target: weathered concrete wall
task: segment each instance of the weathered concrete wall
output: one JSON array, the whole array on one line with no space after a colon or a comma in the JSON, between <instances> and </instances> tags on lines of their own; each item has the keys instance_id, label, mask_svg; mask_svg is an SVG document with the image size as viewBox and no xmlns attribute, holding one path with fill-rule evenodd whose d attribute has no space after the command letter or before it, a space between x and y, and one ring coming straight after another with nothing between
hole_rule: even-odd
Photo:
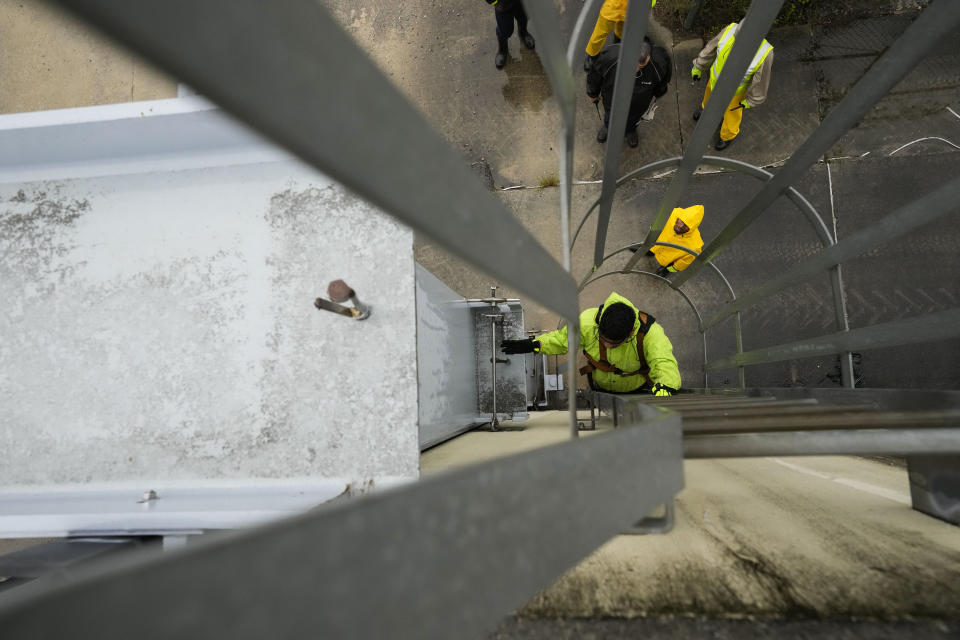
<instances>
[{"instance_id":1,"label":"weathered concrete wall","mask_svg":"<svg viewBox=\"0 0 960 640\"><path fill-rule=\"evenodd\" d=\"M0 484L82 483L157 478L169 480L316 477L340 477L357 480L418 474L414 267L411 232L294 160L226 167L0 184L0 295L5 302L0 322ZM373 309L372 318L360 322L313 308L313 301L335 278L344 278Z\"/></svg>"}]
</instances>

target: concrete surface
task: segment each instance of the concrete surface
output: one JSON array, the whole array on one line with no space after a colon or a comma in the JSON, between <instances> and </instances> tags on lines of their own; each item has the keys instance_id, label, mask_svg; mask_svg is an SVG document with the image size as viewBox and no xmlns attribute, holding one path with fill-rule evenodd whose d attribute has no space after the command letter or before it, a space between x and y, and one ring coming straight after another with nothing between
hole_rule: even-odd
<instances>
[{"instance_id":1,"label":"concrete surface","mask_svg":"<svg viewBox=\"0 0 960 640\"><path fill-rule=\"evenodd\" d=\"M0 443L7 459L0 467L0 485L39 485L125 481L162 482L268 478L329 477L361 482L418 475L414 269L411 232L298 162L287 162L145 172L137 174L3 184L0 188L0 291L10 303L0 323L0 402L4 407ZM345 278L375 310L369 320L357 323L312 307L327 281ZM385 382L374 395L369 392L372 375ZM374 255L389 257L370 269Z\"/></svg>"},{"instance_id":2,"label":"concrete surface","mask_svg":"<svg viewBox=\"0 0 960 640\"><path fill-rule=\"evenodd\" d=\"M64 108L173 97L177 96L177 82L142 59L120 49L112 42L59 8L38 0L0 0L0 40L4 48L4 55L0 57L0 113L7 113Z\"/></svg>"},{"instance_id":3,"label":"concrete surface","mask_svg":"<svg viewBox=\"0 0 960 640\"><path fill-rule=\"evenodd\" d=\"M617 536L540 594L518 613L523 618L622 618L676 616L753 619L893 620L954 619L960 605L960 535L955 527L911 510L906 469L874 460L838 457L691 460L685 463L686 488L678 495L675 530L664 536ZM543 412L532 414L525 432L471 433L428 451L422 457L422 470L425 474L561 441L568 436L566 413ZM596 433L585 433L584 437L599 437L612 423L604 417Z\"/></svg>"}]
</instances>

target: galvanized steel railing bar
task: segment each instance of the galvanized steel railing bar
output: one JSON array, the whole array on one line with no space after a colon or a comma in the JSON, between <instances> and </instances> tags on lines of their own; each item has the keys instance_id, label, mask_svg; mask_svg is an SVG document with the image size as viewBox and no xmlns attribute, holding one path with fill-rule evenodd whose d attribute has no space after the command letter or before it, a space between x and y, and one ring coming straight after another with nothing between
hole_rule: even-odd
<instances>
[{"instance_id":1,"label":"galvanized steel railing bar","mask_svg":"<svg viewBox=\"0 0 960 640\"><path fill-rule=\"evenodd\" d=\"M849 331L849 320L847 310L847 298L843 283L842 272L842 265L837 265L830 269L831 291L833 295L835 312L838 331ZM839 361L841 376L841 386L851 389L856 388L856 379L853 366L853 355L850 351L839 355ZM828 186L830 197L830 213L833 224L833 232L831 236L834 244L838 239L838 232L836 224L837 217L834 205L832 175L829 163L826 163Z\"/></svg>"},{"instance_id":2,"label":"galvanized steel railing bar","mask_svg":"<svg viewBox=\"0 0 960 640\"><path fill-rule=\"evenodd\" d=\"M571 267L569 223L573 173L573 158L575 138L575 94L572 67L564 52L556 6L551 3L532 2L527 4L526 8L538 26L538 35L540 43L540 57L561 110L561 131L559 144L560 184L560 222L562 262L564 268L569 274ZM571 384L568 389L571 437L575 438L579 436L578 422L576 414L576 386ZM579 335L577 331L568 334L568 353L576 353L578 349ZM568 375L571 381L576 379L577 372L576 359L568 359ZM577 326L577 316L567 316L567 322L573 326Z\"/></svg>"},{"instance_id":3,"label":"galvanized steel railing bar","mask_svg":"<svg viewBox=\"0 0 960 640\"><path fill-rule=\"evenodd\" d=\"M688 459L788 456L845 455L931 455L955 452L960 452L960 428L893 430L850 430L713 435L688 437L684 439L684 456Z\"/></svg>"},{"instance_id":4,"label":"galvanized steel railing bar","mask_svg":"<svg viewBox=\"0 0 960 640\"><path fill-rule=\"evenodd\" d=\"M620 429L577 442L564 443L426 478L398 489L322 507L301 516L240 533L205 539L178 552L143 560L121 559L72 584L55 586L41 580L9 593L0 606L0 625L5 640L70 637L81 631L101 639L221 638L262 640L266 638L486 638L504 617L591 552L683 488L681 424L679 418L621 398Z\"/></svg>"},{"instance_id":5,"label":"galvanized steel railing bar","mask_svg":"<svg viewBox=\"0 0 960 640\"><path fill-rule=\"evenodd\" d=\"M960 337L960 308L946 311L859 328L802 341L798 341L755 350L709 362L704 367L709 371L721 370L740 365L749 365L836 354L851 351L874 349L937 341Z\"/></svg>"},{"instance_id":6,"label":"galvanized steel railing bar","mask_svg":"<svg viewBox=\"0 0 960 640\"><path fill-rule=\"evenodd\" d=\"M627 5L627 13L616 74L604 159L604 167L594 252L594 271L601 264L614 194L616 190L620 156L636 74L636 65L640 45L647 30L650 6L646 0L641 0Z\"/></svg>"},{"instance_id":7,"label":"galvanized steel railing bar","mask_svg":"<svg viewBox=\"0 0 960 640\"><path fill-rule=\"evenodd\" d=\"M696 127L684 154L681 164L660 204L657 215L652 223L642 243L642 250L646 250L662 230L670 214L688 185L691 178L722 119L725 112L760 45L769 30L784 0L764 0L751 2L732 49ZM628 262L626 268L632 268L639 258L639 253ZM704 78L703 83L707 82L710 78Z\"/></svg>"},{"instance_id":8,"label":"galvanized steel railing bar","mask_svg":"<svg viewBox=\"0 0 960 640\"><path fill-rule=\"evenodd\" d=\"M736 311L745 309L791 286L801 283L833 266L838 265L874 248L880 247L913 230L929 223L946 214L960 210L960 177L949 183L901 208L895 212L852 234L847 238L798 263L740 298L725 305L706 321L705 328L711 328Z\"/></svg>"},{"instance_id":9,"label":"galvanized steel railing bar","mask_svg":"<svg viewBox=\"0 0 960 640\"><path fill-rule=\"evenodd\" d=\"M161 3L138 3L119 0L60 0L62 4L185 81L247 123L374 204L500 280L567 318L578 313L574 282L493 194L486 190L447 143L421 116L315 0L296 0L266 4L257 0L206 1L171 0Z\"/></svg>"},{"instance_id":10,"label":"galvanized steel railing bar","mask_svg":"<svg viewBox=\"0 0 960 640\"><path fill-rule=\"evenodd\" d=\"M880 429L892 428L903 429L959 427L960 423L960 411L876 412L853 412L846 408L830 407L818 407L822 409L832 408L832 412L821 412L818 416L811 413L755 416L747 414L739 414L729 417L705 417L693 418L683 415L685 435L716 433L779 432L786 431Z\"/></svg>"},{"instance_id":11,"label":"galvanized steel railing bar","mask_svg":"<svg viewBox=\"0 0 960 640\"><path fill-rule=\"evenodd\" d=\"M950 0L934 0L873 65L785 164L765 186L703 251L703 255L677 278L677 284L681 285L699 273L705 263L711 261L774 202L788 186L797 181L844 133L857 124L860 119L946 36L960 25L960 3Z\"/></svg>"}]
</instances>

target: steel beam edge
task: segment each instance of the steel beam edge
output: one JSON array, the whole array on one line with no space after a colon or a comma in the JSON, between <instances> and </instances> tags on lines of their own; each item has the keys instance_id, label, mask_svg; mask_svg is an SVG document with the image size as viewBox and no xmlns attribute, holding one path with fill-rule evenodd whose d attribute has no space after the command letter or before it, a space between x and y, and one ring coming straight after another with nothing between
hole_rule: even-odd
<instances>
[{"instance_id":1,"label":"steel beam edge","mask_svg":"<svg viewBox=\"0 0 960 640\"><path fill-rule=\"evenodd\" d=\"M830 111L820 125L755 197L750 201L704 249L699 263L695 262L677 278L678 287L698 274L704 262L710 262L732 242L741 232L755 220L791 185L795 182L845 133L857 124L873 107L887 93L946 36L960 24L960 4L947 0L937 0L928 5L900 36L869 68L836 107Z\"/></svg>"},{"instance_id":2,"label":"steel beam edge","mask_svg":"<svg viewBox=\"0 0 960 640\"><path fill-rule=\"evenodd\" d=\"M641 249L645 251L663 228L669 216L689 182L722 119L725 112L760 45L773 23L784 0L758 0L751 3L734 43L733 48L723 66L726 73L721 72L707 105L699 119L685 152L681 163L659 205L658 212L643 241ZM625 268L631 269L639 259L640 251L627 264Z\"/></svg>"},{"instance_id":3,"label":"steel beam edge","mask_svg":"<svg viewBox=\"0 0 960 640\"><path fill-rule=\"evenodd\" d=\"M324 637L415 638L485 637L503 618L588 554L650 510L672 499L683 487L681 418L632 402L621 419L626 428L427 477L414 484L323 507L309 513L252 530L207 539L160 557L133 560L121 558L90 568L79 581L57 585L42 579L13 591L0 606L0 626L5 640L73 636L79 630L102 639L193 637L243 639Z\"/></svg>"},{"instance_id":4,"label":"steel beam edge","mask_svg":"<svg viewBox=\"0 0 960 640\"><path fill-rule=\"evenodd\" d=\"M577 313L575 284L558 263L481 183L451 148L315 0L295 0L267 5L257 0L212 0L200 3L178 0L161 3L137 3L120 0L57 0L64 6L190 85L246 123L372 203L498 279L563 316Z\"/></svg>"},{"instance_id":5,"label":"steel beam edge","mask_svg":"<svg viewBox=\"0 0 960 640\"><path fill-rule=\"evenodd\" d=\"M688 436L684 438L684 456L688 459L784 456L855 455L927 455L960 452L960 428L932 428L928 429L903 429L796 431L785 432Z\"/></svg>"}]
</instances>

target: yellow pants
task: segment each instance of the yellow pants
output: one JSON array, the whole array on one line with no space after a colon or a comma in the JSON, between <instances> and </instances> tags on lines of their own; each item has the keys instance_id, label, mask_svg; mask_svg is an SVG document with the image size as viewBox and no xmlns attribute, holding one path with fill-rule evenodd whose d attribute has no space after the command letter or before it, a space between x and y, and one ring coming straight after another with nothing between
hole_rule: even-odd
<instances>
[{"instance_id":1,"label":"yellow pants","mask_svg":"<svg viewBox=\"0 0 960 640\"><path fill-rule=\"evenodd\" d=\"M744 108L738 108L741 102L744 98L745 92L738 92L734 96L727 108L725 112L720 132L720 138L725 141L729 141L735 138L739 133ZM705 109L711 92L711 88L708 84L705 90L702 102L701 107Z\"/></svg>"},{"instance_id":2,"label":"yellow pants","mask_svg":"<svg viewBox=\"0 0 960 640\"><path fill-rule=\"evenodd\" d=\"M586 53L591 56L598 55L609 33L613 28L615 34L618 38L622 38L622 34L624 22L616 22L608 20L602 16L598 16L595 28L587 45L586 49Z\"/></svg>"}]
</instances>

